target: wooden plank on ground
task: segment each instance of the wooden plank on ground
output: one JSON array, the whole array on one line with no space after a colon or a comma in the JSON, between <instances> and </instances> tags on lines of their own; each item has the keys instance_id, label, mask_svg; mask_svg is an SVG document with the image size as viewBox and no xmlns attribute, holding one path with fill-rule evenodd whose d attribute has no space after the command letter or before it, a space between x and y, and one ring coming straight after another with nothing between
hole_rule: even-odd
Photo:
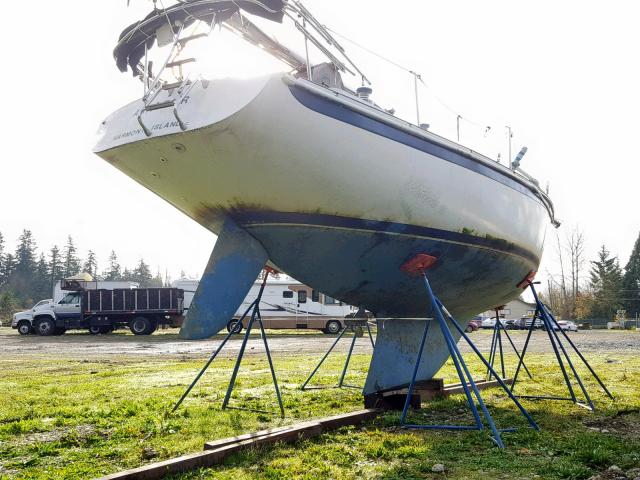
<instances>
[{"instance_id":1,"label":"wooden plank on ground","mask_svg":"<svg viewBox=\"0 0 640 480\"><path fill-rule=\"evenodd\" d=\"M356 425L372 419L381 414L383 410L377 409L365 409L329 417L321 418L316 421L322 425L324 431L332 430L347 425Z\"/></svg>"},{"instance_id":2,"label":"wooden plank on ground","mask_svg":"<svg viewBox=\"0 0 640 480\"><path fill-rule=\"evenodd\" d=\"M446 385L442 393L443 396L448 396L453 394L464 393L464 390L461 383L456 383L458 384ZM480 390L492 387L499 386L498 380L484 381L474 381L477 387ZM504 379L503 381L506 385L510 385L513 381L512 379Z\"/></svg>"},{"instance_id":3,"label":"wooden plank on ground","mask_svg":"<svg viewBox=\"0 0 640 480\"><path fill-rule=\"evenodd\" d=\"M100 480L156 480L170 474L180 473L204 467L209 467L220 463L229 455L245 449L272 444L279 442L293 442L306 438L311 438L319 435L323 432L343 426L357 424L373 418L381 412L380 410L367 409L349 413L257 432L206 443L204 451L150 464L137 468L105 476Z\"/></svg>"},{"instance_id":4,"label":"wooden plank on ground","mask_svg":"<svg viewBox=\"0 0 640 480\"><path fill-rule=\"evenodd\" d=\"M222 447L227 445L261 437L274 433L280 432L291 428L291 425L287 425L287 426L272 428L233 437L229 437L213 441L207 442L203 445L205 450L211 450Z\"/></svg>"}]
</instances>

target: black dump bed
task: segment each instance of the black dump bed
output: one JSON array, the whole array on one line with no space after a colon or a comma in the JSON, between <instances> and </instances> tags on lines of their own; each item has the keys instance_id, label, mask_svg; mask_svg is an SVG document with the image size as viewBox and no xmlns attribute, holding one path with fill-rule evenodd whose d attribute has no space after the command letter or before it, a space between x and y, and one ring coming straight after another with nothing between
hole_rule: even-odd
<instances>
[{"instance_id":1,"label":"black dump bed","mask_svg":"<svg viewBox=\"0 0 640 480\"><path fill-rule=\"evenodd\" d=\"M83 310L85 314L128 313L142 312L172 314L183 314L183 308L184 290L175 288L139 288L137 289L117 289L109 290L105 289L85 290L83 294Z\"/></svg>"}]
</instances>

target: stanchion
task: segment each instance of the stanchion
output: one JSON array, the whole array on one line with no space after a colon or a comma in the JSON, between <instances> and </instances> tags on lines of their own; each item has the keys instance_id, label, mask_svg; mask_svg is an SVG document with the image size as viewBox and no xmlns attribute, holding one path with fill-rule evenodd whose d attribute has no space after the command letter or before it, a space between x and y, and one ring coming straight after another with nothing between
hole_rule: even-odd
<instances>
[{"instance_id":1,"label":"stanchion","mask_svg":"<svg viewBox=\"0 0 640 480\"><path fill-rule=\"evenodd\" d=\"M275 370L273 364L263 323L260 312L259 306L269 274L273 272L270 268L266 267L264 277L257 298L253 301L213 353L173 408L170 413L175 412L209 367L214 360L222 350L232 335L241 331L243 325L243 321L251 311L251 316L236 361L230 382L228 386L222 406L222 409L231 408L243 408L241 407L229 407L229 402L235 383L254 322L258 322L270 369L280 411L281 417L285 416L284 408Z\"/></svg>"}]
</instances>

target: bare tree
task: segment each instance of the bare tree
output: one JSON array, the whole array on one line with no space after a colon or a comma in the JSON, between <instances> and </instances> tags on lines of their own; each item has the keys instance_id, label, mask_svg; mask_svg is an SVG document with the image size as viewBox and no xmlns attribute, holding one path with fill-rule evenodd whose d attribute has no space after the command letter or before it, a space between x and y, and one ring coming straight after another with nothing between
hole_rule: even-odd
<instances>
[{"instance_id":1,"label":"bare tree","mask_svg":"<svg viewBox=\"0 0 640 480\"><path fill-rule=\"evenodd\" d=\"M548 272L550 279L547 286L548 290L548 298L556 312L563 318L577 319L577 308L580 295L582 274L584 267L584 251L585 245L584 234L577 225L562 240L556 231L556 252L559 269L559 275ZM569 259L569 269L565 263Z\"/></svg>"},{"instance_id":2,"label":"bare tree","mask_svg":"<svg viewBox=\"0 0 640 480\"><path fill-rule=\"evenodd\" d=\"M566 236L565 243L565 248L570 260L571 266L571 302L573 317L575 314L577 299L580 294L580 283L581 273L584 267L584 234L577 225L575 226L571 233Z\"/></svg>"},{"instance_id":3,"label":"bare tree","mask_svg":"<svg viewBox=\"0 0 640 480\"><path fill-rule=\"evenodd\" d=\"M570 311L571 309L569 305L567 293L565 272L563 256L563 249L561 245L559 234L556 229L557 250L556 251L558 258L560 269L560 280L559 284L560 288L560 299L559 312L562 318L566 318L570 316Z\"/></svg>"}]
</instances>

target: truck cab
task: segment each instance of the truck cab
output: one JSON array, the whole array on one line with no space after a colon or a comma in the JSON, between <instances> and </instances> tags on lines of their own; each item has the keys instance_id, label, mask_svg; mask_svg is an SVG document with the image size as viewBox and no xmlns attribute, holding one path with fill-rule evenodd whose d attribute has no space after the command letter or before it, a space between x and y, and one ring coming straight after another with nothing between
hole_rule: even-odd
<instances>
[{"instance_id":1,"label":"truck cab","mask_svg":"<svg viewBox=\"0 0 640 480\"><path fill-rule=\"evenodd\" d=\"M34 332L32 324L34 313L38 307L52 303L54 299L44 299L35 304L31 309L20 312L14 313L11 327L18 330L21 335L27 335Z\"/></svg>"},{"instance_id":2,"label":"truck cab","mask_svg":"<svg viewBox=\"0 0 640 480\"><path fill-rule=\"evenodd\" d=\"M63 334L66 329L64 326L66 320L75 319L79 319L82 315L81 302L82 304L82 292L76 291L72 291L63 296L58 302L51 301L46 303L40 302L32 309L32 328L37 334L42 335Z\"/></svg>"}]
</instances>

